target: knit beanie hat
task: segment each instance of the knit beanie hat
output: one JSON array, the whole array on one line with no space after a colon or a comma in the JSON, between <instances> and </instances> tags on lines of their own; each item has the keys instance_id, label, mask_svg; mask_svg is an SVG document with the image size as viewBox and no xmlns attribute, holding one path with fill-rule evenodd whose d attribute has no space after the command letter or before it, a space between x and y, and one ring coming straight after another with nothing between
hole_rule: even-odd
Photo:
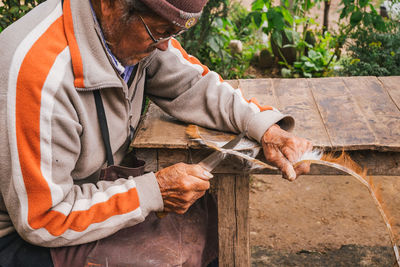
<instances>
[{"instance_id":1,"label":"knit beanie hat","mask_svg":"<svg viewBox=\"0 0 400 267\"><path fill-rule=\"evenodd\" d=\"M139 0L154 12L166 19L172 23L180 27L188 29L189 28L196 24L201 15L203 8L208 0Z\"/></svg>"}]
</instances>

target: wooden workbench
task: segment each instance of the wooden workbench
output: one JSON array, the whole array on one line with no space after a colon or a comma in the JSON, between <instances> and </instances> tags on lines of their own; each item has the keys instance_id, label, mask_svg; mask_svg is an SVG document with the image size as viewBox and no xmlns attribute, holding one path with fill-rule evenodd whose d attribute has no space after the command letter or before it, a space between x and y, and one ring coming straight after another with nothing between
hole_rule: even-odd
<instances>
[{"instance_id":1,"label":"wooden workbench","mask_svg":"<svg viewBox=\"0 0 400 267\"><path fill-rule=\"evenodd\" d=\"M283 112L292 115L296 121L295 134L311 140L315 146L328 150L345 150L360 164L369 168L369 175L400 175L400 77L336 77L334 78L304 79L271 79L235 80L227 81L235 88L241 88L246 98L256 97L261 104L274 106ZM222 163L214 172L213 187L218 200L219 254L220 266L248 266L250 262L248 213L249 185L249 174L244 170L246 166L238 160L231 158ZM138 130L132 145L137 151L138 157L147 161L146 171L156 171L178 162L196 163L206 156L210 151L189 140L185 134L185 124L176 120L163 112L152 103ZM322 166L312 166L310 174L341 174L338 171ZM265 170L257 173L273 174L277 171Z\"/></svg>"}]
</instances>

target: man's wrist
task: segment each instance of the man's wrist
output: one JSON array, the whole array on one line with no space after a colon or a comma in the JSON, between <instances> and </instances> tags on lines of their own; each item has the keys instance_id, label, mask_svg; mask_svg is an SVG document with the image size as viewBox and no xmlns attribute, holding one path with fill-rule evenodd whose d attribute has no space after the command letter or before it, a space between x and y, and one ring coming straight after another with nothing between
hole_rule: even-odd
<instances>
[{"instance_id":1,"label":"man's wrist","mask_svg":"<svg viewBox=\"0 0 400 267\"><path fill-rule=\"evenodd\" d=\"M270 136L273 135L274 131L278 129L281 129L279 125L278 124L274 124L270 126L265 132L263 136L262 141L263 142L267 143Z\"/></svg>"}]
</instances>

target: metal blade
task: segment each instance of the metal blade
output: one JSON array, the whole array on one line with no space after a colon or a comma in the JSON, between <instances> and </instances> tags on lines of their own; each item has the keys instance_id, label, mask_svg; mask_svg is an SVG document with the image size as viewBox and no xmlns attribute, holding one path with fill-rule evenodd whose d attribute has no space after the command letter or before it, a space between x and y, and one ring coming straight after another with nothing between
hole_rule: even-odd
<instances>
[{"instance_id":1,"label":"metal blade","mask_svg":"<svg viewBox=\"0 0 400 267\"><path fill-rule=\"evenodd\" d=\"M215 151L207 157L200 162L198 164L204 168L206 170L210 172L224 159L226 155L223 153L219 151ZM222 148L227 149L231 149L235 147L245 135L245 133L243 132L237 136L232 140L225 144Z\"/></svg>"}]
</instances>

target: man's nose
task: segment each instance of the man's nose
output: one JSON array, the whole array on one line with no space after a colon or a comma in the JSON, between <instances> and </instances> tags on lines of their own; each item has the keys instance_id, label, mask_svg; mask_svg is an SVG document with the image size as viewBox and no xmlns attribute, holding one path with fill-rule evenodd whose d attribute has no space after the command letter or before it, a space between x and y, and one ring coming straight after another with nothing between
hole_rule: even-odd
<instances>
[{"instance_id":1,"label":"man's nose","mask_svg":"<svg viewBox=\"0 0 400 267\"><path fill-rule=\"evenodd\" d=\"M156 45L155 47L160 50L165 51L168 49L168 42L170 41L165 41L163 42L162 42Z\"/></svg>"}]
</instances>

